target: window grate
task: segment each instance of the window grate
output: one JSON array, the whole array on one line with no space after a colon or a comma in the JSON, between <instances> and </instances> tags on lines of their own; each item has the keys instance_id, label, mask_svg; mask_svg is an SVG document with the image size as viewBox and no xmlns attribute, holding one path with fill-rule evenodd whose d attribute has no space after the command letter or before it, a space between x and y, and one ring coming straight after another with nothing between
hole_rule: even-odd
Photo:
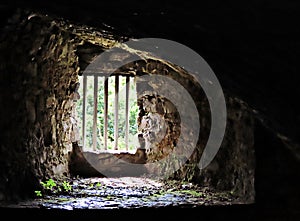
<instances>
[{"instance_id":1,"label":"window grate","mask_svg":"<svg viewBox=\"0 0 300 221\"><path fill-rule=\"evenodd\" d=\"M114 75L115 76L106 77L95 75L85 75L80 77L80 87L78 92L82 95L77 103L77 111L81 134L80 142L85 150L121 152L121 151L126 152L135 151L139 146L137 135L137 123L136 123L138 112L136 88L135 89L134 77L130 76Z\"/></svg>"}]
</instances>

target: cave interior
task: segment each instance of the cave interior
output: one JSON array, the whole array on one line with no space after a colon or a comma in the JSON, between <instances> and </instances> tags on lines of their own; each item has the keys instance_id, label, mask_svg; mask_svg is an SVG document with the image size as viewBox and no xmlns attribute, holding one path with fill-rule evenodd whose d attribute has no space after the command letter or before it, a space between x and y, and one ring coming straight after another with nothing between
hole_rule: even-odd
<instances>
[{"instance_id":1,"label":"cave interior","mask_svg":"<svg viewBox=\"0 0 300 221\"><path fill-rule=\"evenodd\" d=\"M300 164L299 139L300 119L298 103L299 98L298 73L299 42L300 32L299 27L300 4L294 1L255 1L243 3L235 1L218 1L202 2L200 8L187 1L147 1L143 4L138 1L114 1L100 2L91 0L75 3L54 0L47 2L21 1L1 3L0 67L1 85L0 104L1 108L0 161L0 201L3 209L13 215L15 208L25 215L31 210L35 214L49 214L66 219L68 215L87 217L91 215L107 217L134 213L143 215L153 209L158 215L166 213L175 217L193 215L197 217L209 216L218 219L228 216L232 219L295 220L300 217L300 175L298 171ZM45 181L52 179L62 182L68 180L79 185L80 180L98 178L151 177L160 177L165 181L178 181L181 186L192 185L221 193L229 193L233 197L217 201L197 195L206 204L194 206L181 204L133 209L86 209L66 211L52 209L44 210L29 203L35 201L38 195L35 191L45 186ZM86 92L78 92L79 88L84 87L86 78L119 76L134 78L137 107L138 148L132 153L86 151L83 147L76 105L85 100ZM222 119L222 109L216 119L205 86L192 74L183 67L155 55L152 45L142 48L134 48L135 42L145 38L166 39L182 44L198 53L206 62L207 69L213 70L222 88L216 100L224 98L226 105L226 126L220 147L207 166L202 169L199 162L207 152L205 148L215 122ZM26 201L26 205L18 209L18 203ZM90 133L97 133L95 128Z\"/></svg>"}]
</instances>

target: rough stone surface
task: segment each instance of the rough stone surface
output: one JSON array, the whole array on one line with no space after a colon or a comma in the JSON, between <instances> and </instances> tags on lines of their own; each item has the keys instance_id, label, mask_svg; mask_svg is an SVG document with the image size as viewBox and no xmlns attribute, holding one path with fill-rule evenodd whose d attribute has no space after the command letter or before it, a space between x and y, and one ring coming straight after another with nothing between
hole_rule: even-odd
<instances>
[{"instance_id":1,"label":"rough stone surface","mask_svg":"<svg viewBox=\"0 0 300 221\"><path fill-rule=\"evenodd\" d=\"M1 105L5 106L2 125L6 132L2 133L1 154L7 158L1 158L1 192L4 199L30 193L39 183L42 178L56 176L69 176L69 160L78 138L74 108L75 102L78 98L77 90L78 86L78 76L97 54L115 45L119 41L123 41L117 36L109 35L88 27L69 24L64 21L46 16L21 11L17 13L6 27L4 32L1 36L3 40L0 46L1 58L1 76L11 88L4 87L1 99ZM165 97L161 97L150 93L139 99L140 115L139 124L146 152L146 159L148 163L157 161L169 155L176 147L179 134L183 137L185 144L196 148L191 157L186 157L183 149L179 159L171 159L155 166L145 166L152 174L160 174L166 171L174 172L170 178L199 182L203 185L222 190L229 190L251 202L254 194L253 181L254 172L253 155L253 127L249 111L240 100L236 100L226 95L228 103L228 124L226 136L220 151L210 167L202 171L198 171L197 165L209 134L210 124L210 115L207 101L200 86L191 75L181 68L144 53L130 49L126 49L132 54L139 53L144 58L140 61L128 64L118 70L121 74L132 73L133 69L136 76L149 75L161 75L169 77L177 81L190 93L200 115L199 123L201 127L200 139L197 143L190 140L194 128L189 125L182 125L175 105ZM163 88L164 82L159 84L148 82L147 89ZM137 156L119 155L119 159L139 160ZM91 156L95 165L99 165L98 155L86 153ZM109 60L112 62L128 58L117 55ZM187 163L182 167L178 167L178 160L183 160ZM28 190L24 192L24 187L20 183L28 183ZM182 99L182 105L188 107L187 101ZM20 122L17 126L11 123L14 120ZM136 87L141 88L142 83L138 82ZM194 116L190 115L188 120L193 121ZM10 50L14 44L16 50ZM115 173L120 172L117 166Z\"/></svg>"},{"instance_id":2,"label":"rough stone surface","mask_svg":"<svg viewBox=\"0 0 300 221\"><path fill-rule=\"evenodd\" d=\"M254 183L254 171L255 171L253 110L243 101L225 94L227 109L227 126L224 140L220 149L215 158L209 166L200 171L198 168L198 163L208 138L210 127L210 111L207 100L200 86L191 75L188 74L185 70L159 60L152 57L147 60L147 55L145 52L143 61L127 64L117 71L125 75L134 73L136 77L137 87L139 112L138 123L139 135L141 146L145 151L147 161L143 170L139 170L136 174L132 173L133 168L127 168L131 175L139 175L143 173L175 179L193 181L209 187L233 192L247 202L253 202L255 194ZM146 81L141 76L150 76L161 75L170 77L180 83L191 95L200 116L199 121L201 128L198 142L192 139L194 130L193 125L181 123L181 117L174 103L166 98L157 94L156 89L159 88L161 93L176 96L176 88L169 87L168 82L161 78L159 82ZM94 159L92 164L100 171L107 172L116 164L99 160L106 157L102 154L92 154ZM180 104L184 107L185 113L192 113L191 107L188 100L180 99ZM127 169L120 161L117 168L124 168L114 172L120 175ZM186 118L187 122L191 122L195 121L195 116L187 114ZM177 144L179 136L186 147L180 149ZM116 59L110 58L110 62L120 62L121 56ZM178 150L177 154L173 157L169 157L174 150ZM189 148L194 148L192 153L187 156ZM135 51L130 49L124 49L131 53L135 53Z\"/></svg>"},{"instance_id":3,"label":"rough stone surface","mask_svg":"<svg viewBox=\"0 0 300 221\"><path fill-rule=\"evenodd\" d=\"M118 178L97 178L71 179L69 182L70 190L66 191L45 193L43 190L41 195L32 200L23 201L13 205L3 205L4 207L46 209L74 210L79 209L95 209L99 210L108 209L121 209L154 208L174 207L181 208L196 208L202 206L218 206L233 205L241 203L237 197L227 191L218 191L186 182L162 182L162 181L145 177L125 177Z\"/></svg>"},{"instance_id":4,"label":"rough stone surface","mask_svg":"<svg viewBox=\"0 0 300 221\"><path fill-rule=\"evenodd\" d=\"M2 107L1 114L1 142L0 146L1 160L0 195L2 200L9 200L24 196L32 195L32 189L36 188L42 178L56 176L69 176L68 163L69 155L72 150L72 144L78 140L77 122L74 112L74 101L76 101L76 89L78 85L79 63L76 51L78 46L90 41L102 46L102 49L113 42L109 36L105 41L103 37L87 29L81 30L60 20L23 10L17 10L1 32L0 56L1 60L0 70L1 74L1 96L0 103ZM84 36L78 36L81 32Z\"/></svg>"},{"instance_id":5,"label":"rough stone surface","mask_svg":"<svg viewBox=\"0 0 300 221\"><path fill-rule=\"evenodd\" d=\"M91 210L87 211L77 210L72 211L75 220L99 217L109 220L113 217L117 220L121 218L138 219L144 218L146 214L151 214L151 219L159 219L165 217L185 220L187 216L201 219L220 220L299 220L300 203L300 177L299 168L300 156L299 139L300 121L299 96L300 92L299 81L299 38L300 2L292 0L288 1L264 0L242 1L229 1L217 0L201 2L199 7L195 7L195 3L188 1L156 1L146 1L142 3L138 0L124 1L108 1L88 0L72 4L68 1L59 0L45 1L17 1L1 1L0 6L0 18L1 33L5 32L3 28L7 23L7 19L12 20L11 16L16 8L32 8L49 14L55 14L67 19L91 26L103 27L130 36L139 37L156 37L174 40L190 47L202 56L212 67L226 92L233 97L237 96L246 102L255 109L254 132L254 142L256 166L255 173L256 204L251 206L201 208L189 210L181 210L176 207L172 209L164 208L160 210L120 210L95 212ZM10 195L14 192L20 192L18 182L23 184L22 192L28 189L22 177L31 175L21 173L27 170L24 165L24 154L8 153L1 148L1 169L1 177L4 171L1 187L6 186L6 195ZM17 91L21 84L10 84L8 78L1 74L1 113L12 113L17 103L8 102L4 97L12 97L7 91ZM32 214L27 210L17 210L16 218L28 216L29 219L43 220L46 216L56 220L60 219L65 220L67 213L62 212L54 213L50 210L35 210ZM0 120L2 126L11 130L17 130L17 124L12 129L7 123L12 119L22 124L22 118L8 118L6 114ZM20 149L20 140L9 141L10 145L1 145L5 149ZM2 138L5 133L1 126L1 143L7 143L7 139ZM9 184L5 185L7 174L11 174ZM83 51L91 45L83 43ZM20 109L25 109L25 103L21 103ZM19 157L20 162L5 159L15 159ZM87 63L81 61L80 66L84 67ZM22 140L21 129L17 133ZM4 198L2 187L0 199ZM16 82L12 73L11 82ZM36 180L34 176L25 180ZM9 209L9 217L14 216ZM28 109L32 108L29 101ZM13 174L19 174L15 179ZM87 52L85 57L90 59ZM37 118L32 114L31 119ZM96 51L102 50L99 46ZM20 60L15 56L15 61ZM82 31L88 31L85 27Z\"/></svg>"}]
</instances>

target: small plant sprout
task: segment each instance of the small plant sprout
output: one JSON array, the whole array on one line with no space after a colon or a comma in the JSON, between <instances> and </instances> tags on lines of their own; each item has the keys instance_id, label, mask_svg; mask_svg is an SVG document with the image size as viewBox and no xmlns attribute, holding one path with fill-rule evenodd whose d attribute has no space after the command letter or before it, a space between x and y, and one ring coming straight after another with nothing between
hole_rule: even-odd
<instances>
[{"instance_id":1,"label":"small plant sprout","mask_svg":"<svg viewBox=\"0 0 300 221\"><path fill-rule=\"evenodd\" d=\"M67 192L72 190L72 186L68 183L70 182L64 181L63 181L62 185L65 191L67 191Z\"/></svg>"},{"instance_id":2,"label":"small plant sprout","mask_svg":"<svg viewBox=\"0 0 300 221\"><path fill-rule=\"evenodd\" d=\"M34 191L37 197L42 197L42 195L41 191L35 190L37 191Z\"/></svg>"},{"instance_id":3,"label":"small plant sprout","mask_svg":"<svg viewBox=\"0 0 300 221\"><path fill-rule=\"evenodd\" d=\"M70 192L72 189L72 187L69 182L65 181L61 182L57 182L50 178L50 179L46 180L48 181L40 182L41 186L42 184L43 189L42 191L38 191L41 193L36 192L36 194L37 196L43 193L48 194L57 194L63 192Z\"/></svg>"},{"instance_id":4,"label":"small plant sprout","mask_svg":"<svg viewBox=\"0 0 300 221\"><path fill-rule=\"evenodd\" d=\"M54 180L50 178L50 179L45 182L40 182L43 186L45 189L52 190L54 186L55 188L56 184Z\"/></svg>"}]
</instances>

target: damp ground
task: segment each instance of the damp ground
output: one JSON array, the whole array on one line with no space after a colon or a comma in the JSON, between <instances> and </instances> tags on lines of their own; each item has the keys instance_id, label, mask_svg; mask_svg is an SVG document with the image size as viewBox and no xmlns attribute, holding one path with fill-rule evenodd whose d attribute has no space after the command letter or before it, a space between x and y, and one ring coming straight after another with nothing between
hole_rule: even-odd
<instances>
[{"instance_id":1,"label":"damp ground","mask_svg":"<svg viewBox=\"0 0 300 221\"><path fill-rule=\"evenodd\" d=\"M215 191L206 187L202 187L188 182L170 181L163 181L151 178L141 177L100 178L96 178L73 179L69 181L70 187L68 191L63 191L60 193L53 193L43 194L31 200L24 201L8 205L3 205L4 207L21 208L34 208L57 209L67 210L84 209L105 209L128 208L151 208L174 207L181 207L190 208L208 205L225 205L240 204L238 197L234 196L234 193L226 191Z\"/></svg>"}]
</instances>

